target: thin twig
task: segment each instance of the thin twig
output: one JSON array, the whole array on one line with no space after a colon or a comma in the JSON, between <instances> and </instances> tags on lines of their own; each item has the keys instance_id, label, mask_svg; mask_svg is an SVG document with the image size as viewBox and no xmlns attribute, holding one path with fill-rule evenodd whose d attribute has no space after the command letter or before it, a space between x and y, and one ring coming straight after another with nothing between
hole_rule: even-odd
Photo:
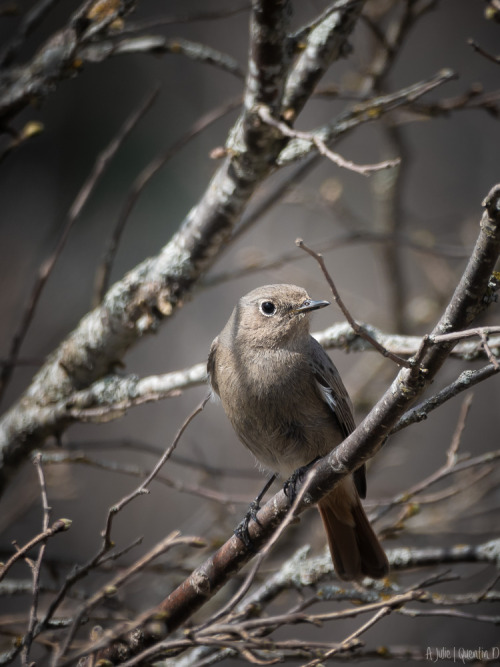
<instances>
[{"instance_id":1,"label":"thin twig","mask_svg":"<svg viewBox=\"0 0 500 667\"><path fill-rule=\"evenodd\" d=\"M315 145L319 153L327 158L338 166L362 175L367 176L376 171L395 167L400 163L400 158L383 161L373 164L359 165L351 161L344 159L340 154L333 152L319 136L313 132L304 132L295 130L285 123L274 118L267 107L261 106L258 112L261 119L269 125L276 128L286 137L304 140L309 142Z\"/></svg>"},{"instance_id":2,"label":"thin twig","mask_svg":"<svg viewBox=\"0 0 500 667\"><path fill-rule=\"evenodd\" d=\"M484 327L480 327L472 328L461 331L452 332L440 335L430 336L431 343L438 343L463 339L476 336L480 337L484 336L488 336L491 334L500 333L500 326L486 326Z\"/></svg>"},{"instance_id":3,"label":"thin twig","mask_svg":"<svg viewBox=\"0 0 500 667\"><path fill-rule=\"evenodd\" d=\"M115 449L122 450L127 449L144 453L157 457L162 453L163 449L158 446L142 440L130 438L118 438L110 439L86 441L71 441L65 445L65 449L70 452L92 449L97 449L101 451L104 449ZM253 480L261 478L261 473L256 469L245 467L239 468L235 467L212 465L205 461L188 457L181 454L173 454L170 460L177 465L194 469L209 476L220 475L225 477L246 479Z\"/></svg>"},{"instance_id":4,"label":"thin twig","mask_svg":"<svg viewBox=\"0 0 500 667\"><path fill-rule=\"evenodd\" d=\"M84 603L73 617L71 626L55 657L54 664L57 664L60 659L65 655L81 623L83 617L87 614L98 604L109 595L119 590L129 579L142 570L156 558L175 546L182 545L187 545L199 548L207 545L200 537L187 536L185 537L180 536L180 532L176 530L171 533L143 556L129 567L124 570L119 572L111 581L105 584Z\"/></svg>"},{"instance_id":5,"label":"thin twig","mask_svg":"<svg viewBox=\"0 0 500 667\"><path fill-rule=\"evenodd\" d=\"M110 509L103 534L104 543L103 546L106 550L112 547L111 532L114 517L127 505L134 499L140 495L149 493L148 486L171 456L184 432L193 419L202 411L210 398L210 394L208 394L186 419L177 433L171 445L165 451L153 469L147 477L137 488L114 505Z\"/></svg>"},{"instance_id":6,"label":"thin twig","mask_svg":"<svg viewBox=\"0 0 500 667\"><path fill-rule=\"evenodd\" d=\"M492 62L496 64L500 64L500 56L496 56L492 54L479 45L476 41L471 38L466 41L473 49L475 51Z\"/></svg>"},{"instance_id":7,"label":"thin twig","mask_svg":"<svg viewBox=\"0 0 500 667\"><path fill-rule=\"evenodd\" d=\"M391 435L414 423L427 419L429 413L436 409L446 402L460 393L482 382L498 373L499 369L493 363L477 370L469 370L463 371L457 379L449 385L432 396L418 404L406 412L400 419L391 431Z\"/></svg>"},{"instance_id":8,"label":"thin twig","mask_svg":"<svg viewBox=\"0 0 500 667\"><path fill-rule=\"evenodd\" d=\"M299 248L303 249L317 261L330 287L335 301L352 328L356 334L360 336L368 342L385 357L390 359L400 366L411 369L415 366L414 362L402 358L390 352L369 334L363 326L356 322L344 304L332 279L326 268L323 256L306 246L302 239L297 239L296 244Z\"/></svg>"},{"instance_id":9,"label":"thin twig","mask_svg":"<svg viewBox=\"0 0 500 667\"><path fill-rule=\"evenodd\" d=\"M0 567L0 581L2 581L7 573L14 563L25 556L32 548L58 533L69 529L71 525L71 521L68 519L58 519L47 529L33 538L22 547L18 549L4 565Z\"/></svg>"},{"instance_id":10,"label":"thin twig","mask_svg":"<svg viewBox=\"0 0 500 667\"><path fill-rule=\"evenodd\" d=\"M150 475L150 471L131 464L121 464L114 461L99 460L91 457L83 451L55 451L43 453L42 458L45 465L55 465L78 464L133 477L144 479ZM173 477L168 477L156 474L155 481L179 492L189 494L224 505L248 504L248 495L240 495L223 493L211 488L196 484Z\"/></svg>"},{"instance_id":11,"label":"thin twig","mask_svg":"<svg viewBox=\"0 0 500 667\"><path fill-rule=\"evenodd\" d=\"M320 244L322 253L358 244L369 244L380 245L391 244L398 247L407 248L421 254L442 257L448 257L464 259L471 253L458 246L447 246L440 244L429 245L410 238L398 233L396 234L359 229L346 232L332 239L326 240ZM238 268L213 274L206 277L201 287L208 288L252 274L281 268L289 263L304 260L305 254L292 250L273 257L260 256L251 258L247 263L240 261Z\"/></svg>"},{"instance_id":12,"label":"thin twig","mask_svg":"<svg viewBox=\"0 0 500 667\"><path fill-rule=\"evenodd\" d=\"M432 473L406 490L401 494L399 494L388 503L378 509L376 516L372 516L372 521L378 520L396 505L403 504L407 505L412 498L448 476L457 472L463 469L458 467L457 452L466 422L473 396L471 392L463 401L455 429L452 437L451 442L446 454L446 460L444 464ZM397 523L401 522L401 518L398 518Z\"/></svg>"},{"instance_id":13,"label":"thin twig","mask_svg":"<svg viewBox=\"0 0 500 667\"><path fill-rule=\"evenodd\" d=\"M76 582L84 577L94 568L106 560L103 556L112 548L111 531L113 519L120 510L134 498L141 494L148 493L147 486L156 475L172 453L185 429L192 420L203 408L209 398L208 396L188 417L177 434L172 444L165 452L153 470L137 489L125 497L116 505L110 508L107 518L105 528L102 534L103 540L101 546L96 554L86 563L72 572L66 579L58 594L48 607L46 614L40 625L42 629L47 626L50 620L61 603L65 598L68 591Z\"/></svg>"},{"instance_id":14,"label":"thin twig","mask_svg":"<svg viewBox=\"0 0 500 667\"><path fill-rule=\"evenodd\" d=\"M32 570L33 590L33 596L27 632L23 639L23 648L21 652L21 662L24 667L29 666L29 656L31 647L38 618L37 616L39 595L40 591L40 579L41 567L46 548L47 540L41 543L37 559L34 563L26 559ZM43 513L42 530L45 534L49 530L50 514L51 507L49 507L45 480L43 469L41 462L41 454L37 453L34 457L33 461L36 468L39 481Z\"/></svg>"}]
</instances>

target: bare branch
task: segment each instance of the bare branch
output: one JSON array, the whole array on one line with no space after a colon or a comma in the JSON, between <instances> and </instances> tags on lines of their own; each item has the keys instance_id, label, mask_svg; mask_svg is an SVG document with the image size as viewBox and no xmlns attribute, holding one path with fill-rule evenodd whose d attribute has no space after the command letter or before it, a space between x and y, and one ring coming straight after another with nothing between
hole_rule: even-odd
<instances>
[{"instance_id":1,"label":"bare branch","mask_svg":"<svg viewBox=\"0 0 500 667\"><path fill-rule=\"evenodd\" d=\"M345 54L349 47L347 41L364 6L366 0L337 0L332 10L328 10L319 22L310 30L306 40L306 45L297 61L288 76L281 109L281 114L287 121L291 121L297 117L322 76L330 64Z\"/></svg>"},{"instance_id":2,"label":"bare branch","mask_svg":"<svg viewBox=\"0 0 500 667\"><path fill-rule=\"evenodd\" d=\"M473 39L468 39L468 43L473 49L475 51L492 62L496 64L500 64L500 56L496 56L487 51L482 47Z\"/></svg>"},{"instance_id":3,"label":"bare branch","mask_svg":"<svg viewBox=\"0 0 500 667\"><path fill-rule=\"evenodd\" d=\"M412 103L425 94L439 86L455 78L455 74L450 70L443 70L431 78L403 89L395 93L380 96L358 104L343 112L327 125L314 132L320 141L329 146L348 132L361 125L379 118L381 114L387 113L401 106ZM313 142L299 139L291 139L280 154L278 161L278 166L284 166L304 157L314 148Z\"/></svg>"},{"instance_id":4,"label":"bare branch","mask_svg":"<svg viewBox=\"0 0 500 667\"><path fill-rule=\"evenodd\" d=\"M62 81L80 72L82 62L77 51L91 39L101 35L105 35L114 21L130 12L134 4L133 0L123 0L119 5L119 9L111 12L103 17L90 15L92 2L85 2L71 17L68 26L55 33L39 50L30 63L20 68L13 69L2 78L0 88L0 117L3 123L7 123L16 114L35 99L42 100Z\"/></svg>"},{"instance_id":5,"label":"bare branch","mask_svg":"<svg viewBox=\"0 0 500 667\"><path fill-rule=\"evenodd\" d=\"M206 45L180 38L167 38L161 35L151 36L144 36L127 38L119 40L108 41L102 40L96 43L90 43L79 50L79 55L84 62L99 63L113 56L132 54L141 54L162 55L166 54L183 55L192 60L215 66L241 79L245 76L238 62L230 56Z\"/></svg>"},{"instance_id":6,"label":"bare branch","mask_svg":"<svg viewBox=\"0 0 500 667\"><path fill-rule=\"evenodd\" d=\"M345 168L359 174L369 176L372 172L395 167L399 164L400 159L387 160L373 164L359 165L351 161L344 159L340 154L336 153L329 149L321 137L311 132L303 132L292 129L284 123L275 119L270 113L268 108L264 107L260 107L258 112L263 121L276 128L285 136L314 144L320 154L326 157L335 164L341 168Z\"/></svg>"},{"instance_id":7,"label":"bare branch","mask_svg":"<svg viewBox=\"0 0 500 667\"><path fill-rule=\"evenodd\" d=\"M41 567L45 552L46 541L41 543L36 563L31 563L28 559L27 561L32 570L33 589L33 597L27 631L23 639L23 647L21 653L21 660L23 667L27 667L29 660L30 650L34 635L36 625L38 618L37 614L40 589L40 581ZM34 458L34 463L36 467L40 486L43 512L42 530L45 534L49 530L50 512L50 508L48 504L45 479L41 462L41 457L38 453Z\"/></svg>"},{"instance_id":8,"label":"bare branch","mask_svg":"<svg viewBox=\"0 0 500 667\"><path fill-rule=\"evenodd\" d=\"M111 533L113 518L127 505L138 496L148 493L148 486L171 456L184 432L193 419L202 411L211 396L208 395L190 415L186 419L177 433L171 445L165 451L153 469L147 477L133 492L126 496L118 503L113 506L109 512L105 530L103 534L104 542L103 548L106 550L112 546Z\"/></svg>"},{"instance_id":9,"label":"bare branch","mask_svg":"<svg viewBox=\"0 0 500 667\"><path fill-rule=\"evenodd\" d=\"M13 564L26 555L32 548L41 543L43 543L49 538L58 533L68 530L71 526L71 521L68 519L58 519L48 528L25 544L24 546L17 549L16 553L11 556L5 564L0 567L0 581L2 581Z\"/></svg>"},{"instance_id":10,"label":"bare branch","mask_svg":"<svg viewBox=\"0 0 500 667\"><path fill-rule=\"evenodd\" d=\"M144 569L148 564L161 555L178 545L187 545L198 548L205 546L205 542L201 538L188 536L184 537L180 536L179 531L174 531L160 542L146 554L131 566L127 568L118 574L109 582L104 585L83 604L75 615L71 627L59 649L55 662L57 664L67 651L84 616L104 599L118 589L137 573Z\"/></svg>"},{"instance_id":11,"label":"bare branch","mask_svg":"<svg viewBox=\"0 0 500 667\"><path fill-rule=\"evenodd\" d=\"M4 67L9 65L15 57L26 39L36 28L59 0L39 0L25 15L16 33L9 43L4 48L0 56L0 67Z\"/></svg>"},{"instance_id":12,"label":"bare branch","mask_svg":"<svg viewBox=\"0 0 500 667\"><path fill-rule=\"evenodd\" d=\"M366 329L356 322L344 304L332 279L326 268L323 256L306 246L302 239L296 239L296 245L304 250L317 261L330 288L336 303L347 320L355 333L364 339L385 357L389 358L400 366L411 369L414 365L413 363L395 355L390 352L385 348L374 338L370 335Z\"/></svg>"}]
</instances>

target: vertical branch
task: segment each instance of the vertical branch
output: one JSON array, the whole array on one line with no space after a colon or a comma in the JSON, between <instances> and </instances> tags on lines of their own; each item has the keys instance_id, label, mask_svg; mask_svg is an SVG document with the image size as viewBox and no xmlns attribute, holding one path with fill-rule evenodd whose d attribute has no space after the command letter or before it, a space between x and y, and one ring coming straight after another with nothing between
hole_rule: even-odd
<instances>
[{"instance_id":1,"label":"vertical branch","mask_svg":"<svg viewBox=\"0 0 500 667\"><path fill-rule=\"evenodd\" d=\"M250 27L250 50L244 102L246 109L250 110L259 105L264 105L269 107L271 111L276 111L280 107L289 58L287 40L287 31L291 13L290 0L253 0Z\"/></svg>"},{"instance_id":2,"label":"vertical branch","mask_svg":"<svg viewBox=\"0 0 500 667\"><path fill-rule=\"evenodd\" d=\"M406 277L401 254L401 247L399 240L402 224L401 197L405 173L408 166L401 135L399 128L387 121L384 125L385 133L389 146L389 153L391 157L397 154L401 159L401 163L392 169L374 174L372 190L375 196L375 230L389 236L388 241L380 247L381 267L385 275L385 284L388 291L390 315L389 323L396 333L407 333L406 319L407 303Z\"/></svg>"},{"instance_id":3,"label":"vertical branch","mask_svg":"<svg viewBox=\"0 0 500 667\"><path fill-rule=\"evenodd\" d=\"M38 556L35 563L28 562L32 570L33 590L33 598L29 618L28 629L23 641L24 645L21 654L21 662L24 667L28 667L29 663L29 656L31 647L38 618L37 613L38 609L39 591L39 584L42 561L44 556L47 542L47 537L40 545ZM41 453L35 455L34 460L39 480L43 514L42 527L42 532L45 533L49 530L50 512L47 495L45 479L41 462Z\"/></svg>"}]
</instances>

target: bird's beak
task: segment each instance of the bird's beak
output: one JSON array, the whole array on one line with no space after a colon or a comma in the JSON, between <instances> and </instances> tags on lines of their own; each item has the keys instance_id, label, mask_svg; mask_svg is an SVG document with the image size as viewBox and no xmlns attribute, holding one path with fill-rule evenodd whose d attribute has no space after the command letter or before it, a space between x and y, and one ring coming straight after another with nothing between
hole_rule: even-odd
<instances>
[{"instance_id":1,"label":"bird's beak","mask_svg":"<svg viewBox=\"0 0 500 667\"><path fill-rule=\"evenodd\" d=\"M315 310L326 307L326 306L330 305L330 302L323 300L316 301L311 299L307 299L302 305L295 309L294 313L303 313Z\"/></svg>"}]
</instances>

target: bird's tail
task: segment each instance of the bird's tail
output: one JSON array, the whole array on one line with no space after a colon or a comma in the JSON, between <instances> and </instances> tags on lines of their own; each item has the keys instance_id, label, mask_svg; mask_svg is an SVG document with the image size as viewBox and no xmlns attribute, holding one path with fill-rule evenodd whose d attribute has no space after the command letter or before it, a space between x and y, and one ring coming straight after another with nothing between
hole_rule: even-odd
<instances>
[{"instance_id":1,"label":"bird's tail","mask_svg":"<svg viewBox=\"0 0 500 667\"><path fill-rule=\"evenodd\" d=\"M318 503L318 507L324 526L332 559L336 574L343 580L358 580L366 576L373 578L382 578L388 574L389 566L385 553L367 518L351 478L348 477L342 482L329 494Z\"/></svg>"}]
</instances>

